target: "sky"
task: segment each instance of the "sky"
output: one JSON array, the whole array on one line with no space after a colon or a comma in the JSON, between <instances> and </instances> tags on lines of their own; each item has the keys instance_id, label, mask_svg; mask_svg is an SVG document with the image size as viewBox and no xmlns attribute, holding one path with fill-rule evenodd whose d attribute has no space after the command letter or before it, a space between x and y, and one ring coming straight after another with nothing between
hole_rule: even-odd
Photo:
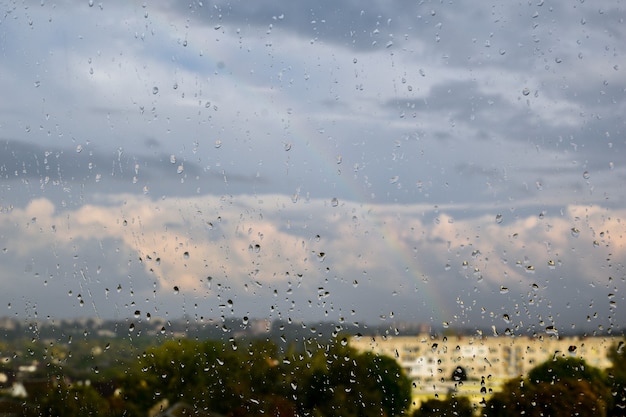
<instances>
[{"instance_id":1,"label":"sky","mask_svg":"<svg viewBox=\"0 0 626 417\"><path fill-rule=\"evenodd\" d=\"M440 2L370 1L216 1L212 2L56 1L3 3L0 13L0 316L51 319L85 316L120 318L142 315L202 319L231 316L305 321L324 320L351 323L422 322L444 327L489 328L496 334L539 332L549 328L565 331L620 331L624 329L626 238L626 6L620 1Z\"/></svg>"}]
</instances>

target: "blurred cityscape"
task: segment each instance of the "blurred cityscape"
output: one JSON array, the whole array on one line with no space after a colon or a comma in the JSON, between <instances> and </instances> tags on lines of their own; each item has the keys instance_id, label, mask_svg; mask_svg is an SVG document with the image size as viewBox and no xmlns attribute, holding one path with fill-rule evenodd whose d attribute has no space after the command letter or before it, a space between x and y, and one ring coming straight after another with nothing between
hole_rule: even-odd
<instances>
[{"instance_id":1,"label":"blurred cityscape","mask_svg":"<svg viewBox=\"0 0 626 417\"><path fill-rule=\"evenodd\" d=\"M623 335L561 335L554 329L542 334L522 335L486 335L480 330L431 329L426 323L396 323L392 325L369 326L354 322L349 325L325 322L310 323L243 318L222 318L215 320L183 318L172 320L142 315L138 311L134 319L108 320L93 318L58 320L19 320L12 318L0 318L0 386L2 415L22 415L3 412L15 406L15 400L35 397L48 389L52 374L70 384L90 384L105 398L113 396L120 387L120 375L131 372L133 362L149 349L174 340L213 340L223 342L226 350L236 351L239 344L255 340L271 343L280 351L286 352L313 342L319 346L341 339L356 352L383 355L393 359L411 382L411 406L414 410L433 399L448 396L464 396L476 407L482 407L494 393L502 392L508 381L523 378L534 368L549 360L574 358L600 370L612 367L609 350L617 347L620 352L624 348Z\"/></svg>"}]
</instances>

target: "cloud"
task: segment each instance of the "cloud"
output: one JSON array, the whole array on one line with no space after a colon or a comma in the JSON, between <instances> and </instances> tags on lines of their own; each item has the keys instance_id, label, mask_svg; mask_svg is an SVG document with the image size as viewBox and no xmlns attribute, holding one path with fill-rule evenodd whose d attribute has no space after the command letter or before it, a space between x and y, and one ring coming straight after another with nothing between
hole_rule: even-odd
<instances>
[{"instance_id":1,"label":"cloud","mask_svg":"<svg viewBox=\"0 0 626 417\"><path fill-rule=\"evenodd\" d=\"M211 4L77 4L66 2L26 9L12 8L1 21L6 37L19 46L5 48L0 68L0 88L9 99L0 104L0 197L7 276L49 282L44 290L27 294L17 289L4 298L46 301L46 292L84 294L92 286L96 305L115 305L120 315L140 299L154 308L182 309L180 298L209 310L229 299L248 312L260 298L259 314L359 314L388 317L392 310L405 317L475 323L499 318L503 311L519 310L518 326L561 314L572 322L600 310L605 322L615 315L604 293L618 294L624 283L618 258L623 256L624 160L621 46L625 36L619 7L537 3L482 6L463 1L451 4L384 2L301 5L287 2L215 2Z\"/></svg>"},{"instance_id":2,"label":"cloud","mask_svg":"<svg viewBox=\"0 0 626 417\"><path fill-rule=\"evenodd\" d=\"M56 257L71 258L69 254L80 253L84 270L104 269L111 275L98 285L115 288L128 268L135 269L136 298L149 300L157 296L159 308L174 309L173 288L194 299L210 300L220 294L238 299L238 308L250 311L250 302L269 303L274 293L292 287L286 295L285 315L298 303L318 297L317 309L333 308L344 313L355 308L365 317L388 314L385 297L399 297L396 302L408 302L413 293L428 295L427 311L410 309L403 314L435 314L442 320L464 316L481 317L457 304L469 295L486 311L497 311L510 304L501 298L489 299L494 294L511 294L526 307L529 318L545 317L546 308L567 322L588 315L588 297L596 297L596 303L624 286L624 278L614 263L626 257L626 212L597 206L567 206L563 211L531 216L484 214L474 217L455 218L442 209L430 220L423 214L433 208L419 205L363 205L346 202L334 208L326 199L295 203L281 195L215 197L203 196L158 200L127 194L101 200L106 204L88 204L68 211L46 199L36 199L23 209L14 208L0 220L0 232L11 241L12 262L27 263L30 257L52 247ZM377 294L381 295L379 308L361 304ZM121 258L102 264L104 254ZM47 303L33 294L32 301L41 306ZM113 255L110 245L115 245L121 255ZM436 282L443 280L450 282L446 289ZM564 299L575 306L561 306ZM78 275L73 288L82 281Z\"/></svg>"}]
</instances>

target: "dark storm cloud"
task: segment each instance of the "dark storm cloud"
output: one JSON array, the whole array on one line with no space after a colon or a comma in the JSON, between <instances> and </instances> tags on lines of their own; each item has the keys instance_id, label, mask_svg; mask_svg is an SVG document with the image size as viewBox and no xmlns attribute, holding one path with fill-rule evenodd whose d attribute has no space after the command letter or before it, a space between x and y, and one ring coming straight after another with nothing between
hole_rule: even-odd
<instances>
[{"instance_id":1,"label":"dark storm cloud","mask_svg":"<svg viewBox=\"0 0 626 417\"><path fill-rule=\"evenodd\" d=\"M114 151L79 145L76 149L64 149L53 146L44 146L20 141L4 140L0 142L0 175L3 181L22 181L31 188L29 198L57 190L62 194L71 189L85 193L132 193L145 194L158 198L164 195L175 196L186 196L227 191L226 182L231 183L234 190L239 187L250 188L250 184L266 185L264 181L233 172L223 173L209 171L194 162L182 160L172 155L132 155L120 149Z\"/></svg>"}]
</instances>

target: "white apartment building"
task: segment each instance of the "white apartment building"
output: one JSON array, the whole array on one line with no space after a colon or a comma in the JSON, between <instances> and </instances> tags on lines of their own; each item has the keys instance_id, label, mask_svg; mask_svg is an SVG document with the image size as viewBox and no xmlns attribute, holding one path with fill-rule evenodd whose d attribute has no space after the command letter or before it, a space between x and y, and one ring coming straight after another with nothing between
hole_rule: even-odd
<instances>
[{"instance_id":1,"label":"white apartment building","mask_svg":"<svg viewBox=\"0 0 626 417\"><path fill-rule=\"evenodd\" d=\"M464 395L484 398L492 392L499 391L503 383L512 378L524 376L535 366L556 356L572 356L584 359L588 364L605 370L611 364L607 357L608 349L614 348L623 337L559 337L547 334L537 337L515 336L490 337L474 336L437 336L425 335L406 337L395 337L387 336L351 338L350 345L360 351L370 351L395 358L413 382L415 396L427 396L455 391L463 391ZM458 381L452 380L452 375L457 367L462 367L469 379L459 387Z\"/></svg>"}]
</instances>

